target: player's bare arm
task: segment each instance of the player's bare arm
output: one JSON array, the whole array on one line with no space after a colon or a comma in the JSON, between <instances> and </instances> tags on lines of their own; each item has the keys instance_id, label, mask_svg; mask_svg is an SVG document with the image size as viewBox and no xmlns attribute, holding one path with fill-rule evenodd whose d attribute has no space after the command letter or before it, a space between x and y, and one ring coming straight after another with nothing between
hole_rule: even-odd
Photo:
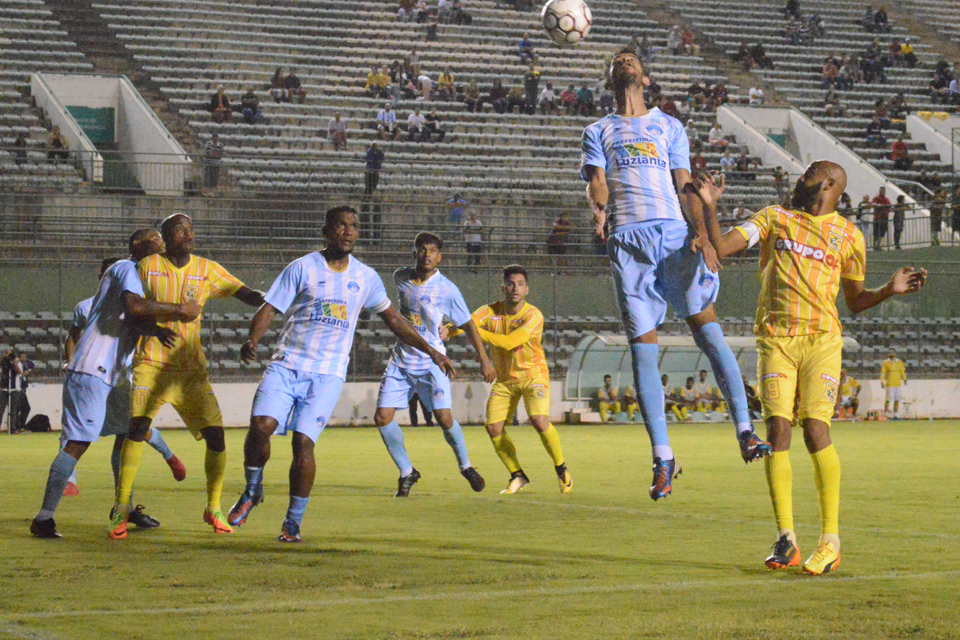
<instances>
[{"instance_id":1,"label":"player's bare arm","mask_svg":"<svg viewBox=\"0 0 960 640\"><path fill-rule=\"evenodd\" d=\"M124 311L131 316L140 317L148 317L160 322L171 321L190 322L200 315L201 309L199 305L194 299L183 303L161 303L154 300L146 299L130 291L124 291L123 296Z\"/></svg>"},{"instance_id":2,"label":"player's bare arm","mask_svg":"<svg viewBox=\"0 0 960 640\"><path fill-rule=\"evenodd\" d=\"M429 355L435 364L440 367L449 378L453 379L456 375L456 371L449 359L444 355L432 348L415 329L412 324L397 311L394 307L390 306L379 315L386 325L397 337L400 341Z\"/></svg>"},{"instance_id":3,"label":"player's bare arm","mask_svg":"<svg viewBox=\"0 0 960 640\"><path fill-rule=\"evenodd\" d=\"M169 348L173 347L178 336L177 332L167 327L157 324L153 318L146 317L136 319L133 326L136 332L142 336L147 336L156 337L164 347Z\"/></svg>"},{"instance_id":4,"label":"player's bare arm","mask_svg":"<svg viewBox=\"0 0 960 640\"><path fill-rule=\"evenodd\" d=\"M605 170L599 167L591 165L583 167L588 177L588 182L586 190L586 195L593 208L593 220L595 224L596 233L601 239L605 239L606 208L609 198L609 191L606 179Z\"/></svg>"},{"instance_id":5,"label":"player's bare arm","mask_svg":"<svg viewBox=\"0 0 960 640\"><path fill-rule=\"evenodd\" d=\"M481 367L481 372L485 381L489 383L495 382L496 378L496 372L483 345L483 341L474 321L472 319L459 327L467 335L477 354L477 360ZM445 339L441 336L441 340Z\"/></svg>"},{"instance_id":6,"label":"player's bare arm","mask_svg":"<svg viewBox=\"0 0 960 640\"><path fill-rule=\"evenodd\" d=\"M264 303L264 293L260 291L251 289L245 286L243 286L235 292L232 297L250 306L260 308Z\"/></svg>"},{"instance_id":7,"label":"player's bare arm","mask_svg":"<svg viewBox=\"0 0 960 640\"><path fill-rule=\"evenodd\" d=\"M258 310L252 319L251 322L247 340L242 346L240 352L241 359L244 363L248 364L256 360L257 349L260 341L270 326L279 310L268 303L263 303Z\"/></svg>"},{"instance_id":8,"label":"player's bare arm","mask_svg":"<svg viewBox=\"0 0 960 640\"><path fill-rule=\"evenodd\" d=\"M927 272L924 268L900 267L883 287L871 290L865 289L863 281L843 279L842 283L844 298L848 308L852 313L856 314L873 307L894 296L915 293L923 287L926 281Z\"/></svg>"},{"instance_id":9,"label":"player's bare arm","mask_svg":"<svg viewBox=\"0 0 960 640\"><path fill-rule=\"evenodd\" d=\"M716 272L720 269L720 265L715 248L711 243L703 212L704 206L688 169L674 169L672 173L679 201L683 212L689 223L693 228L696 236L691 243L691 249L695 252L702 252L706 265L711 271Z\"/></svg>"},{"instance_id":10,"label":"player's bare arm","mask_svg":"<svg viewBox=\"0 0 960 640\"><path fill-rule=\"evenodd\" d=\"M717 180L711 173L702 173L695 184L699 198L703 205L703 215L710 241L717 253L718 260L747 248L747 243L739 232L731 231L726 237L722 234L717 213L718 202L725 189L725 177L722 173Z\"/></svg>"},{"instance_id":11,"label":"player's bare arm","mask_svg":"<svg viewBox=\"0 0 960 640\"><path fill-rule=\"evenodd\" d=\"M78 342L83 333L83 329L72 325L68 332L64 347L64 365L72 359Z\"/></svg>"}]
</instances>

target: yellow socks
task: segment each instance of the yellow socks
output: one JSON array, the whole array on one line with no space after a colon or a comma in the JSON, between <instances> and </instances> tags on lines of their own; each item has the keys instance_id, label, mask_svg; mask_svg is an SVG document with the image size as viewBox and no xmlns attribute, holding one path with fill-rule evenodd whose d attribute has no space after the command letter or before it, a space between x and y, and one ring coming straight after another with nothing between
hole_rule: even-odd
<instances>
[{"instance_id":1,"label":"yellow socks","mask_svg":"<svg viewBox=\"0 0 960 640\"><path fill-rule=\"evenodd\" d=\"M211 512L216 512L220 510L221 497L226 465L226 451L216 452L207 448L205 458L205 469L207 481L207 500L208 498L207 510Z\"/></svg>"},{"instance_id":2,"label":"yellow socks","mask_svg":"<svg viewBox=\"0 0 960 640\"><path fill-rule=\"evenodd\" d=\"M137 442L127 438L122 445L119 478L118 482L115 509L124 512L128 511L135 479L142 457L144 442Z\"/></svg>"},{"instance_id":3,"label":"yellow socks","mask_svg":"<svg viewBox=\"0 0 960 640\"><path fill-rule=\"evenodd\" d=\"M522 470L517 455L516 449L514 444L507 434L506 429L504 429L500 436L490 437L496 452L509 472L512 473Z\"/></svg>"},{"instance_id":4,"label":"yellow socks","mask_svg":"<svg viewBox=\"0 0 960 640\"><path fill-rule=\"evenodd\" d=\"M543 445L554 462L554 466L558 467L564 464L564 458L558 433L552 423L545 432L539 433Z\"/></svg>"},{"instance_id":5,"label":"yellow socks","mask_svg":"<svg viewBox=\"0 0 960 640\"><path fill-rule=\"evenodd\" d=\"M788 451L774 451L769 457L765 458L765 466L768 485L778 529L792 531L794 527L792 503L792 468Z\"/></svg>"},{"instance_id":6,"label":"yellow socks","mask_svg":"<svg viewBox=\"0 0 960 640\"><path fill-rule=\"evenodd\" d=\"M840 486L841 471L839 458L834 446L832 444L821 451L811 454L814 466L816 487L819 495L822 529L823 536L837 536L836 545L838 549Z\"/></svg>"}]
</instances>

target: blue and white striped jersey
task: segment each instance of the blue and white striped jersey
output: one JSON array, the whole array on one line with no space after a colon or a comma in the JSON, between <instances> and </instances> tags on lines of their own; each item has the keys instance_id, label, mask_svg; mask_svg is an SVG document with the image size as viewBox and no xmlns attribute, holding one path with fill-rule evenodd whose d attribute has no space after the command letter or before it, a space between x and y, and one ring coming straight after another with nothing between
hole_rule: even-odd
<instances>
[{"instance_id":1,"label":"blue and white striped jersey","mask_svg":"<svg viewBox=\"0 0 960 640\"><path fill-rule=\"evenodd\" d=\"M286 368L318 374L332 375L345 379L352 344L359 315L364 308L378 314L391 306L380 276L372 269L351 256L347 268L341 272L331 269L320 252L314 252L298 259L288 265L272 285L264 300L287 316L273 360Z\"/></svg>"},{"instance_id":2,"label":"blue and white striped jersey","mask_svg":"<svg viewBox=\"0 0 960 640\"><path fill-rule=\"evenodd\" d=\"M627 117L611 114L588 126L583 133L582 142L581 177L586 180L585 166L592 165L604 169L609 190L607 209L610 233L626 225L656 219L684 220L671 172L676 169L690 169L688 138L682 124L676 119L655 108L643 117Z\"/></svg>"},{"instance_id":3,"label":"blue and white striped jersey","mask_svg":"<svg viewBox=\"0 0 960 640\"><path fill-rule=\"evenodd\" d=\"M457 286L438 271L424 282L415 281L415 269L407 267L397 270L394 274L394 280L399 292L399 312L410 321L421 336L435 349L441 353L447 353L438 332L445 315L458 326L471 321L471 314ZM415 348L398 341L394 350L392 361L397 367L413 371L423 371L431 368L434 364L429 355Z\"/></svg>"},{"instance_id":4,"label":"blue and white striped jersey","mask_svg":"<svg viewBox=\"0 0 960 640\"><path fill-rule=\"evenodd\" d=\"M140 334L132 324L124 321L123 293L128 291L142 297L144 293L135 263L130 260L120 260L111 266L105 273L87 314L84 330L77 344L74 355L67 366L67 370L94 375L112 386L130 378L133 354Z\"/></svg>"}]
</instances>

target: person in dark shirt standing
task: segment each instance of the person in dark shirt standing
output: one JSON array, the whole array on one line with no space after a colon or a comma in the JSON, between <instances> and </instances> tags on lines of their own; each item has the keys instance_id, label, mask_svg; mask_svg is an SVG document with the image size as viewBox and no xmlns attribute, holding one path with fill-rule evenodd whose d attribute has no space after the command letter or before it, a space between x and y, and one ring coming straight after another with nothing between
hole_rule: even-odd
<instances>
[{"instance_id":1,"label":"person in dark shirt standing","mask_svg":"<svg viewBox=\"0 0 960 640\"><path fill-rule=\"evenodd\" d=\"M878 194L872 199L874 219L873 237L874 245L874 250L882 250L882 242L888 233L889 215L891 202L886 196L885 187L880 187Z\"/></svg>"},{"instance_id":2,"label":"person in dark shirt standing","mask_svg":"<svg viewBox=\"0 0 960 640\"><path fill-rule=\"evenodd\" d=\"M369 195L374 193L377 188L384 158L384 152L378 148L377 142L372 142L366 153L365 184L365 194Z\"/></svg>"},{"instance_id":3,"label":"person in dark shirt standing","mask_svg":"<svg viewBox=\"0 0 960 640\"><path fill-rule=\"evenodd\" d=\"M6 411L9 406L9 419L7 423L9 432L16 430L17 417L19 413L19 398L20 394L18 380L21 373L19 360L13 350L9 349L4 355L0 364L0 429L6 415Z\"/></svg>"},{"instance_id":4,"label":"person in dark shirt standing","mask_svg":"<svg viewBox=\"0 0 960 640\"><path fill-rule=\"evenodd\" d=\"M372 142L366 153L365 182L364 200L361 209L362 236L376 241L380 238L381 226L381 206L379 201L374 200L373 195L378 186L384 158L384 152L378 148L377 142Z\"/></svg>"}]
</instances>

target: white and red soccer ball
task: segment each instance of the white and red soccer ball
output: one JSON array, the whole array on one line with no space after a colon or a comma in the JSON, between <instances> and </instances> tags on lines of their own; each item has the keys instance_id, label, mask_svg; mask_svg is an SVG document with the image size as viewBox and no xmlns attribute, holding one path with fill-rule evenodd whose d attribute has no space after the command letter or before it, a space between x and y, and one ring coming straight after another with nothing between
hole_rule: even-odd
<instances>
[{"instance_id":1,"label":"white and red soccer ball","mask_svg":"<svg viewBox=\"0 0 960 640\"><path fill-rule=\"evenodd\" d=\"M592 15L590 9L583 0L549 0L543 7L541 14L542 24L546 32L555 43L562 45L571 45L581 40L587 36L592 26Z\"/></svg>"}]
</instances>

